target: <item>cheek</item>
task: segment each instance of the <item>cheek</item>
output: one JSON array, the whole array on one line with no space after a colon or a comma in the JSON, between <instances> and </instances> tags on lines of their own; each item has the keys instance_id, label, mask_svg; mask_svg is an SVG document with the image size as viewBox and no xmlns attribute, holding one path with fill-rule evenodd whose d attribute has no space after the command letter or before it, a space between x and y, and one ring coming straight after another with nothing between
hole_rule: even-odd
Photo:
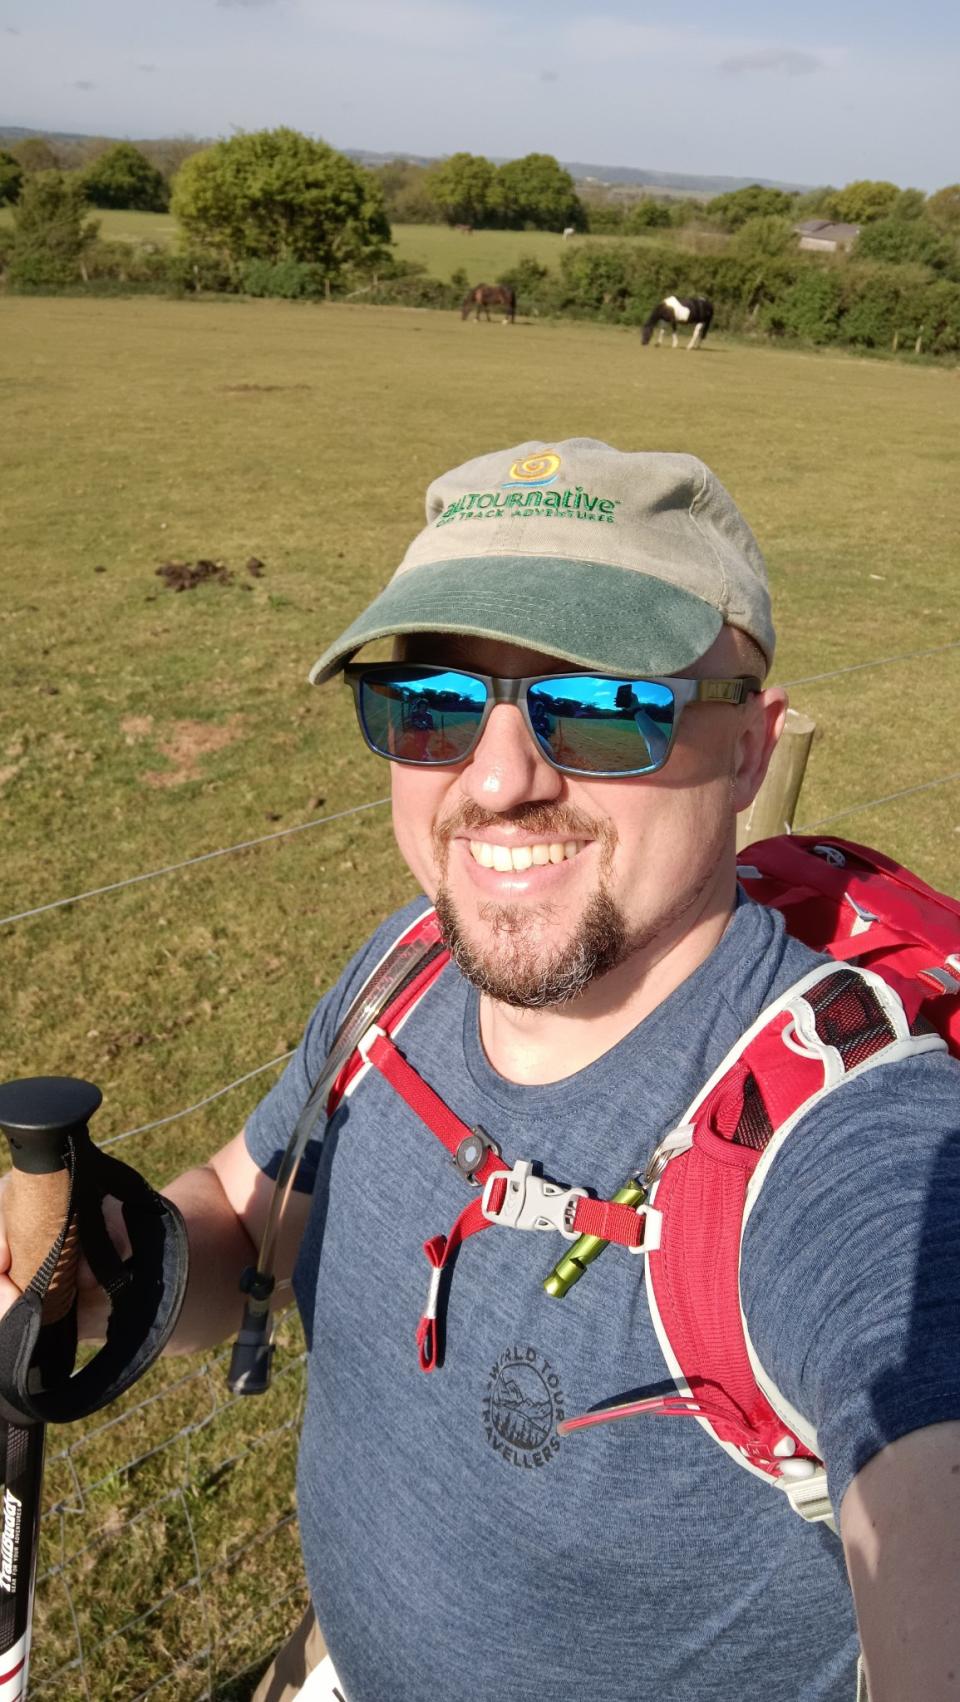
<instances>
[{"instance_id":1,"label":"cheek","mask_svg":"<svg viewBox=\"0 0 960 1702\"><path fill-rule=\"evenodd\" d=\"M437 864L432 839L432 830L439 817L444 796L452 783L449 777L395 764L391 768L391 791L394 834L401 853L412 873L430 897L434 896L437 880Z\"/></svg>"}]
</instances>

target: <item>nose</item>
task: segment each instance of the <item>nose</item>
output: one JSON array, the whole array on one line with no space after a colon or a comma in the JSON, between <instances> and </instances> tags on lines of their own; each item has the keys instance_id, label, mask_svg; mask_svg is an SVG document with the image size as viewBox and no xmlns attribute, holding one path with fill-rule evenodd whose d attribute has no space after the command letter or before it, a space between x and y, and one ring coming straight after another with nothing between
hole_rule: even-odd
<instances>
[{"instance_id":1,"label":"nose","mask_svg":"<svg viewBox=\"0 0 960 1702\"><path fill-rule=\"evenodd\" d=\"M563 789L563 776L545 760L530 734L519 708L513 704L501 703L492 709L476 748L461 774L461 787L467 796L490 810L505 811L525 803L555 800Z\"/></svg>"}]
</instances>

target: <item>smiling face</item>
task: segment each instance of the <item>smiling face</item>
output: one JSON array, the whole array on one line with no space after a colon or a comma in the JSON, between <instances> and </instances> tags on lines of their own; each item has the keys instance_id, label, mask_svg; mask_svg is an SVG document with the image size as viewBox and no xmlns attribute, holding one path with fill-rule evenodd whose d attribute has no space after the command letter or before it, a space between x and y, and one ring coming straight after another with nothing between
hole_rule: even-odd
<instances>
[{"instance_id":1,"label":"smiling face","mask_svg":"<svg viewBox=\"0 0 960 1702\"><path fill-rule=\"evenodd\" d=\"M637 971L674 951L713 918L721 932L734 901L734 815L749 802L762 777L783 713L782 693L766 692L736 708L723 704L692 704L685 709L665 768L649 776L616 780L568 776L551 767L535 745L516 705L495 705L477 745L466 762L446 768L391 764L394 826L397 842L412 872L436 904L446 938L463 972L489 996L510 1005L561 1005L635 957ZM501 643L442 635L425 635L405 641L406 660L433 662L509 677L570 670L551 656ZM711 677L756 673L756 652L745 636L727 627L691 674Z\"/></svg>"}]
</instances>

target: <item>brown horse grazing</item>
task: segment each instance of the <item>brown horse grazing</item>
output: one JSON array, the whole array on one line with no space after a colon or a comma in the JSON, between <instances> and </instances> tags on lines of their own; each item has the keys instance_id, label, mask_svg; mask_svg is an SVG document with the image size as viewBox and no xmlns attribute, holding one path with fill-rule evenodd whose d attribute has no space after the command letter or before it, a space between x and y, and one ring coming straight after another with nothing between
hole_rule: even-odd
<instances>
[{"instance_id":1,"label":"brown horse grazing","mask_svg":"<svg viewBox=\"0 0 960 1702\"><path fill-rule=\"evenodd\" d=\"M504 323L514 323L516 308L516 297L512 288L502 285L489 285L481 283L471 288L463 299L461 313L462 320L466 320L475 307L478 323L482 312L490 322L489 306L504 306L505 312Z\"/></svg>"}]
</instances>

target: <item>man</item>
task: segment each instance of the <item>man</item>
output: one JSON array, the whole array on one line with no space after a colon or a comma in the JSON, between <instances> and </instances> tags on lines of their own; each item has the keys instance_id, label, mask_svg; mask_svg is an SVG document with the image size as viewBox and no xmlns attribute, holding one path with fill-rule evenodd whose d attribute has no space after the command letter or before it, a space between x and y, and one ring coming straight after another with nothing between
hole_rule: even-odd
<instances>
[{"instance_id":1,"label":"man","mask_svg":"<svg viewBox=\"0 0 960 1702\"><path fill-rule=\"evenodd\" d=\"M874 1702L946 1702L960 1694L956 1589L960 1517L960 1168L956 1141L957 1065L943 1055L890 1064L832 1094L778 1154L747 1228L741 1277L745 1316L767 1370L819 1435L843 1538L799 1520L778 1490L737 1467L697 1424L642 1418L560 1438L559 1421L598 1404L671 1387L636 1261L612 1246L561 1303L544 1293L543 1279L567 1245L556 1237L491 1229L462 1245L445 1290L443 1365L424 1376L412 1341L430 1278L421 1245L453 1223L471 1191L416 1111L371 1069L312 1142L283 1226L278 1273L291 1274L308 1336L310 1375L299 1470L300 1527L311 1594L347 1702L573 1697L681 1702L700 1694L743 1702L853 1702L858 1646L850 1570ZM391 761L395 831L401 853L439 915L453 957L397 1036L405 1060L461 1120L549 1178L607 1197L639 1170L759 1011L819 961L735 888L734 819L757 792L786 711L783 691L761 687L774 647L764 564L752 534L715 476L690 456L622 453L590 439L490 453L438 479L427 494L427 524L388 587L315 665L314 680L329 679L368 641L393 638L396 661L351 669L364 737ZM195 1277L178 1333L185 1348L219 1341L236 1327L236 1276L259 1241L278 1161L352 997L425 903L420 899L382 926L319 1006L287 1071L234 1143L169 1189L189 1219Z\"/></svg>"}]
</instances>

